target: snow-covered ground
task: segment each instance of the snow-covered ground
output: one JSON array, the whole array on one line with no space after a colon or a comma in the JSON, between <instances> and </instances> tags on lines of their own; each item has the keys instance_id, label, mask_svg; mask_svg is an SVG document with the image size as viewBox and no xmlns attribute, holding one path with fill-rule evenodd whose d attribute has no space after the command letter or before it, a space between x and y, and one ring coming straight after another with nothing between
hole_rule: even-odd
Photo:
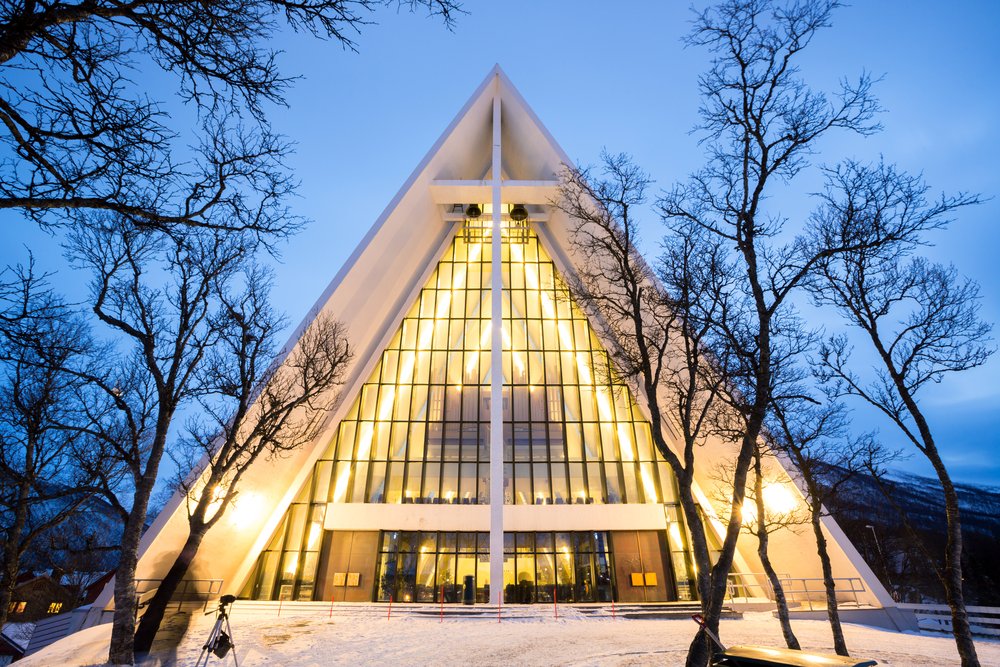
<instances>
[{"instance_id":1,"label":"snow-covered ground","mask_svg":"<svg viewBox=\"0 0 1000 667\"><path fill-rule=\"evenodd\" d=\"M498 622L481 618L445 618L402 616L315 617L233 619L233 635L241 667L317 667L329 665L629 665L680 665L697 626L686 620L632 620L588 617L572 609L560 609L560 619L537 617ZM877 659L881 665L911 666L959 664L954 644L949 638L897 633L858 625L847 625L844 632L853 656ZM77 633L18 663L22 667L84 666L105 664L111 626L103 625ZM182 614L171 619L169 631L182 638L174 649L159 641L153 655L142 664L164 667L194 664L215 619L197 614L190 618ZM747 613L742 620L722 621L722 639L730 644L782 645L778 622L767 612ZM833 652L828 624L818 621L797 621L793 626L805 650ZM1000 665L1000 642L984 641L977 645L982 665ZM232 665L231 659L220 660L212 657L208 665Z\"/></svg>"}]
</instances>

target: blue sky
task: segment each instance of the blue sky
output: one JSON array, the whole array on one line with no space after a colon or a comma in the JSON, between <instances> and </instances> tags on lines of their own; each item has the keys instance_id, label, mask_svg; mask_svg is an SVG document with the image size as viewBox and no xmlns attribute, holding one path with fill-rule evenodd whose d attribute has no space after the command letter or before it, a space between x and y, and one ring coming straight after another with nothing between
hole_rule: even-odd
<instances>
[{"instance_id":1,"label":"blue sky","mask_svg":"<svg viewBox=\"0 0 1000 667\"><path fill-rule=\"evenodd\" d=\"M359 53L345 52L333 44L289 33L278 38L283 73L302 76L288 94L289 107L273 112L274 126L298 144L291 163L302 185L292 208L314 222L284 248L277 272L276 300L294 322L302 318L391 198L495 62L499 63L570 157L584 165L596 161L601 148L631 153L664 189L701 166L704 157L691 130L698 117L697 77L708 61L704 51L683 48L679 38L687 32L691 15L686 2L558 2L473 0L451 33L420 14L382 12L357 40ZM833 27L822 32L804 54L801 73L814 87L830 91L842 76L854 77L864 70L885 77L875 90L886 109L883 132L867 139L839 135L825 141L816 157L821 164L845 158L876 159L881 154L910 171L922 173L935 192L975 191L993 199L961 213L948 231L936 235L927 253L936 260L950 262L982 285L984 317L1000 322L1000 82L1000 43L995 36L1000 4L986 0L957 3L882 0L860 2L836 11ZM1000 358L929 389L923 401L956 479L1000 485ZM71 293L81 281L63 266L57 240L27 228L28 224L7 213L0 218L6 241L0 249L0 265L24 260L23 242L34 248L44 267L60 272L53 282ZM819 182L807 176L788 191L775 193L770 204L796 222L810 211L807 193ZM853 413L858 430L879 427L886 442L900 442L891 428L860 407ZM651 249L661 231L651 213L644 229ZM905 467L924 474L930 470L915 456Z\"/></svg>"}]
</instances>

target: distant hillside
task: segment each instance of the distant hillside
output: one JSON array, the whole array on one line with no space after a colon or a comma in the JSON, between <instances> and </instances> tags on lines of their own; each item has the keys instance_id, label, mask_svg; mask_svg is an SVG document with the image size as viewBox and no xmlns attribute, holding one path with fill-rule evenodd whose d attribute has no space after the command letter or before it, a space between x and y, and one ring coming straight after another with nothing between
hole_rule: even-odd
<instances>
[{"instance_id":1,"label":"distant hillside","mask_svg":"<svg viewBox=\"0 0 1000 667\"><path fill-rule=\"evenodd\" d=\"M946 537L943 495L936 480L911 474L895 473L886 483L887 499L871 476L859 475L852 479L828 508L885 585L904 601L944 601L943 590L933 568L941 566ZM961 483L958 487L962 515L965 556L964 561L967 603L993 606L1000 605L1000 514L1000 489ZM899 509L906 514L910 529L901 518Z\"/></svg>"}]
</instances>

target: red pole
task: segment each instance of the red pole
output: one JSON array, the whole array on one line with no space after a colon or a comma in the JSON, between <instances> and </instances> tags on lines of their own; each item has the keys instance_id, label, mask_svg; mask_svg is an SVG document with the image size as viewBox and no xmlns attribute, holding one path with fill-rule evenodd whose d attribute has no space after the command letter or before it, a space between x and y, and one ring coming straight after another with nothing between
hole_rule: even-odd
<instances>
[{"instance_id":1,"label":"red pole","mask_svg":"<svg viewBox=\"0 0 1000 667\"><path fill-rule=\"evenodd\" d=\"M277 614L278 617L280 617L283 601L279 599L279 606Z\"/></svg>"},{"instance_id":2,"label":"red pole","mask_svg":"<svg viewBox=\"0 0 1000 667\"><path fill-rule=\"evenodd\" d=\"M442 585L440 591L440 614L439 618L441 619L438 621L443 623L443 609L444 589L444 585Z\"/></svg>"},{"instance_id":3,"label":"red pole","mask_svg":"<svg viewBox=\"0 0 1000 667\"><path fill-rule=\"evenodd\" d=\"M332 618L332 614L334 605L334 602L332 598L331 599L331 603L330 607L329 614L328 618Z\"/></svg>"},{"instance_id":4,"label":"red pole","mask_svg":"<svg viewBox=\"0 0 1000 667\"><path fill-rule=\"evenodd\" d=\"M501 621L502 598L502 594L498 603L498 623L502 622Z\"/></svg>"},{"instance_id":5,"label":"red pole","mask_svg":"<svg viewBox=\"0 0 1000 667\"><path fill-rule=\"evenodd\" d=\"M555 618L558 619L557 595L557 585L553 585L553 590L554 608Z\"/></svg>"},{"instance_id":6,"label":"red pole","mask_svg":"<svg viewBox=\"0 0 1000 667\"><path fill-rule=\"evenodd\" d=\"M615 604L613 596L612 597L612 617L614 620L615 616Z\"/></svg>"},{"instance_id":7,"label":"red pole","mask_svg":"<svg viewBox=\"0 0 1000 667\"><path fill-rule=\"evenodd\" d=\"M387 620L391 619L391 611L393 599L393 595L390 595L389 605L388 609Z\"/></svg>"}]
</instances>

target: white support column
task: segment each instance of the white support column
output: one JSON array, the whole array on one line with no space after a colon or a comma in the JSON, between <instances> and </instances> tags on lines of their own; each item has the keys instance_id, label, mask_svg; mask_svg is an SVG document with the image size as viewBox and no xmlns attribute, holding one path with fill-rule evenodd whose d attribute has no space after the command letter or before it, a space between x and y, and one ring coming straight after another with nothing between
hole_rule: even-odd
<instances>
[{"instance_id":1,"label":"white support column","mask_svg":"<svg viewBox=\"0 0 1000 667\"><path fill-rule=\"evenodd\" d=\"M503 450L503 408L502 393L503 387L502 354L502 270L501 237L501 113L499 89L499 75L494 82L492 142L492 223L491 246L492 253L491 294L492 298L491 329L490 456L490 604L501 604L503 591L503 511L504 507Z\"/></svg>"}]
</instances>

